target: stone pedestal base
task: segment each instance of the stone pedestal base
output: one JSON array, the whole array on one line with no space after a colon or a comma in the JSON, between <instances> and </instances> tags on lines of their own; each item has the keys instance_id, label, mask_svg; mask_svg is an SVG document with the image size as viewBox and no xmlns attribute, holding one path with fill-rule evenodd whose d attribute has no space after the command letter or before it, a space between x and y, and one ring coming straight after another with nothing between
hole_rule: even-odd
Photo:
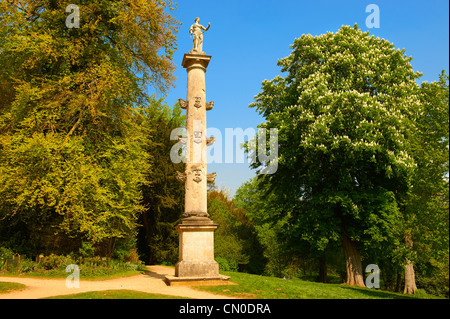
<instances>
[{"instance_id":1,"label":"stone pedestal base","mask_svg":"<svg viewBox=\"0 0 450 319\"><path fill-rule=\"evenodd\" d=\"M178 277L217 277L219 274L219 267L216 261L211 262L191 261L179 261L175 266L175 276Z\"/></svg>"},{"instance_id":2,"label":"stone pedestal base","mask_svg":"<svg viewBox=\"0 0 450 319\"><path fill-rule=\"evenodd\" d=\"M220 275L219 272L219 267L217 263L214 259L214 232L218 227L208 217L190 217L182 220L182 223L177 226L177 230L179 233L179 261L175 266L175 277L171 276L166 276L166 281L169 285L178 284L190 284L194 285L203 284L226 284L225 281L228 281L229 277Z\"/></svg>"}]
</instances>

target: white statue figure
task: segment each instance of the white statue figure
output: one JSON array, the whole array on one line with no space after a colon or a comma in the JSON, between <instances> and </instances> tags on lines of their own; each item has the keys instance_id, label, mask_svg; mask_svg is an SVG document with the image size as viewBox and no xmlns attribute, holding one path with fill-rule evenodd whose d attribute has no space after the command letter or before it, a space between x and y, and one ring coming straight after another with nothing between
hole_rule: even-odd
<instances>
[{"instance_id":1,"label":"white statue figure","mask_svg":"<svg viewBox=\"0 0 450 319\"><path fill-rule=\"evenodd\" d=\"M207 27L206 28L203 26L199 24L200 20L201 19L197 17L194 24L190 26L190 34L193 35L193 52L202 53L203 39L203 33L207 31L210 27L211 24L209 22Z\"/></svg>"}]
</instances>

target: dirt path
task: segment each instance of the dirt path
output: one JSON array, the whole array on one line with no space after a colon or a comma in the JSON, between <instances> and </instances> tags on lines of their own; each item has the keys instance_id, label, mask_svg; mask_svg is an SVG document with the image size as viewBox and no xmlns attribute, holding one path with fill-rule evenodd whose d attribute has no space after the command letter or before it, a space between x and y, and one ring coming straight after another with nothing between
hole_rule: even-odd
<instances>
[{"instance_id":1,"label":"dirt path","mask_svg":"<svg viewBox=\"0 0 450 319\"><path fill-rule=\"evenodd\" d=\"M9 277L0 277L0 282L14 282L23 284L27 286L24 290L16 291L12 291L8 293L0 293L0 299L35 299L61 295L73 294L94 291L125 289L144 292L186 297L200 299L229 299L230 297L224 296L196 290L188 287L178 287L168 286L164 283L163 279L165 275L174 275L174 268L163 266L148 266L149 271L144 274L140 274L135 276L99 281L83 280L80 276L80 288L67 288L65 284L66 279L43 279L31 278Z\"/></svg>"}]
</instances>

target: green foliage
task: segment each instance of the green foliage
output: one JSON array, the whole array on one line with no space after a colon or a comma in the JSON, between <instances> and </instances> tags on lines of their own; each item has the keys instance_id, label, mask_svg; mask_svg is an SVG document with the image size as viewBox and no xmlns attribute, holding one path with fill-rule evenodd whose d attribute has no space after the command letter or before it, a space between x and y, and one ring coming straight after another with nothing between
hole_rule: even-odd
<instances>
[{"instance_id":1,"label":"green foliage","mask_svg":"<svg viewBox=\"0 0 450 319\"><path fill-rule=\"evenodd\" d=\"M283 215L288 208L284 203L277 200L276 194L270 191L267 186L262 180L255 177L247 182L240 186L235 195L234 201L237 207L244 210L255 228L258 242L261 246L262 250L262 255L261 264L264 268L256 273L271 276L283 277L284 275L293 276L294 270L300 267L299 264L308 257L308 253L303 250L299 253L299 242L293 243L287 241L285 228L291 215Z\"/></svg>"},{"instance_id":2,"label":"green foliage","mask_svg":"<svg viewBox=\"0 0 450 319\"><path fill-rule=\"evenodd\" d=\"M90 242L82 242L81 248L79 250L79 254L83 257L92 257L94 256L94 252L95 250L93 246Z\"/></svg>"},{"instance_id":3,"label":"green foliage","mask_svg":"<svg viewBox=\"0 0 450 319\"><path fill-rule=\"evenodd\" d=\"M5 268L7 261L12 259L15 254L14 253L11 249L4 247L0 246L0 270Z\"/></svg>"},{"instance_id":4,"label":"green foliage","mask_svg":"<svg viewBox=\"0 0 450 319\"><path fill-rule=\"evenodd\" d=\"M6 273L6 275L17 275L19 274L33 276L44 276L62 278L66 278L67 274L65 271L67 266L71 264L75 264L79 266L80 272L85 279L94 278L101 278L121 275L125 275L131 273L135 274L146 270L145 266L137 258L134 262L115 259L104 258L97 256L88 257L82 256L66 255L61 255L51 254L47 256L41 256L36 262L25 256L20 256L20 262L12 263L12 257L17 255L10 250L0 246L0 270ZM89 248L89 244L84 244L85 248ZM8 267L6 267L6 261L8 261Z\"/></svg>"},{"instance_id":5,"label":"green foliage","mask_svg":"<svg viewBox=\"0 0 450 319\"><path fill-rule=\"evenodd\" d=\"M280 223L273 225L267 223L261 226L257 226L258 238L264 248L264 254L263 254L267 261L265 268L264 274L270 276L274 276L281 277L283 273L287 266L287 261L285 249L283 242L279 239L280 227Z\"/></svg>"},{"instance_id":6,"label":"green foliage","mask_svg":"<svg viewBox=\"0 0 450 319\"><path fill-rule=\"evenodd\" d=\"M136 229L138 214L143 211L141 186L145 182L145 174L150 168L143 144L148 132L140 125L142 114L136 106L147 104L146 88L151 84L164 91L172 85L174 68L171 61L173 51L176 47L177 22L170 15L172 1L82 1L78 4L82 13L80 28L67 29L65 8L71 1L47 1L27 0L18 2L2 1L0 5L0 96L0 216L1 242L9 244L35 255L43 251L77 250L83 240L99 246L109 242L108 254L112 254L112 246L116 239L126 237ZM20 230L11 241L6 234L13 228Z\"/></svg>"},{"instance_id":7,"label":"green foliage","mask_svg":"<svg viewBox=\"0 0 450 319\"><path fill-rule=\"evenodd\" d=\"M137 253L136 246L136 237L137 231L136 231L128 238L116 241L114 247L114 252L112 256L113 259L119 260L125 262L131 261L132 262L138 263L139 261L139 257Z\"/></svg>"},{"instance_id":8,"label":"green foliage","mask_svg":"<svg viewBox=\"0 0 450 319\"><path fill-rule=\"evenodd\" d=\"M237 261L233 259L229 260L224 258L224 257L219 256L215 258L215 260L219 265L219 270L222 271L238 271L238 265Z\"/></svg>"},{"instance_id":9,"label":"green foliage","mask_svg":"<svg viewBox=\"0 0 450 319\"><path fill-rule=\"evenodd\" d=\"M143 111L143 119L142 126L149 132L145 139L145 151L148 157L147 161L151 168L145 172L145 183L141 184L143 212L139 220L140 226L137 238L138 249L142 260L150 264L158 264L163 262L176 263L178 259L178 234L175 227L179 221L184 210L184 185L176 179L176 171L183 171L184 163L174 164L170 158L170 151L173 144L170 139L172 130L184 126L185 118L178 104L171 108L160 100L152 99L150 106Z\"/></svg>"},{"instance_id":10,"label":"green foliage","mask_svg":"<svg viewBox=\"0 0 450 319\"><path fill-rule=\"evenodd\" d=\"M256 178L254 178L240 186L236 192L234 200L237 206L245 211L249 217L250 221L254 224L258 240L263 249L264 265L264 274L270 276L276 276L281 277L283 272L287 266L288 258L286 252L286 247L281 238L282 226L285 219L282 215L282 209L280 206L272 205L275 201L274 194L269 192L261 182Z\"/></svg>"},{"instance_id":11,"label":"green foliage","mask_svg":"<svg viewBox=\"0 0 450 319\"><path fill-rule=\"evenodd\" d=\"M73 264L75 262L70 257L55 255L56 254L52 254L50 255L45 257L41 264L41 265L45 270L49 270L53 269L58 270L65 269L69 264Z\"/></svg>"},{"instance_id":12,"label":"green foliage","mask_svg":"<svg viewBox=\"0 0 450 319\"><path fill-rule=\"evenodd\" d=\"M20 272L27 273L40 269L40 265L37 265L36 263L29 259L22 259L20 262Z\"/></svg>"},{"instance_id":13,"label":"green foliage","mask_svg":"<svg viewBox=\"0 0 450 319\"><path fill-rule=\"evenodd\" d=\"M262 83L261 91L250 106L255 107L264 118L261 128L278 128L278 169L275 174L259 177L250 191L237 192L237 204L247 208L252 221L278 234L265 233L267 238L291 248L286 254L294 256L302 252L315 258L337 246L345 233L361 253L364 263L377 263L384 267L384 274L401 272L406 259L418 260L414 257L420 250L426 257L432 246L443 261L448 253L448 85L444 74L438 83L417 85L416 81L422 74L413 71L404 50L396 49L392 43L363 32L356 27L343 26L336 34L329 32L319 36L304 35L294 41L291 55L278 61L283 74ZM405 244L405 240L412 232L415 249ZM264 164L257 162L251 167L262 170ZM282 230L275 231L277 223L283 222Z\"/></svg>"},{"instance_id":14,"label":"green foliage","mask_svg":"<svg viewBox=\"0 0 450 319\"><path fill-rule=\"evenodd\" d=\"M427 260L426 267L421 263L419 261L416 268L417 276L417 286L426 291L426 293L447 298L449 298L449 269L448 256L446 261L442 259L438 262L431 260Z\"/></svg>"},{"instance_id":15,"label":"green foliage","mask_svg":"<svg viewBox=\"0 0 450 319\"><path fill-rule=\"evenodd\" d=\"M407 148L407 138L414 125L412 121L419 105L418 88L414 81L420 75L413 72L404 51L395 50L392 44L364 33L358 29L343 26L336 34L330 33L315 37L305 35L295 41L292 54L278 62L286 76L263 82L262 93L258 94L254 105L267 120L261 127L279 127L279 146L278 172L266 179L281 198L291 197L290 202L301 207L295 214L302 226L297 233L321 251L331 242L338 242L343 231L347 231L353 240L379 243L386 247L386 241L393 236L396 229L392 224L399 215L396 204L406 193L409 188L412 173L416 165Z\"/></svg>"},{"instance_id":16,"label":"green foliage","mask_svg":"<svg viewBox=\"0 0 450 319\"><path fill-rule=\"evenodd\" d=\"M379 233L391 230L390 222L396 219L395 199L389 194L403 194L407 191L415 164L406 147L408 135L413 124L412 120L419 104L418 89L414 81L420 75L413 72L404 51L396 50L392 44L364 33L358 29L344 26L336 34L330 33L315 37L305 35L295 40L292 55L277 62L288 75L263 82L262 93L258 94L253 105L268 119L261 127L279 127L279 171L268 180L277 187L277 191L290 195L294 201L301 200L304 208L299 215L302 226L302 237L322 251L330 241L338 241L344 228L355 241L382 242L385 235ZM385 195L392 204L389 209L385 205Z\"/></svg>"},{"instance_id":17,"label":"green foliage","mask_svg":"<svg viewBox=\"0 0 450 319\"><path fill-rule=\"evenodd\" d=\"M233 269L237 267L242 271L253 273L261 273L263 266L263 262L261 254L262 250L261 244L258 240L254 226L249 219L245 210L237 208L233 200L229 199L227 194L222 190L211 189L208 193L208 212L212 220L220 225L215 232L214 248L217 261L225 268Z\"/></svg>"},{"instance_id":18,"label":"green foliage","mask_svg":"<svg viewBox=\"0 0 450 319\"><path fill-rule=\"evenodd\" d=\"M416 270L420 276L416 276L419 286L431 293L438 293L448 297L449 283L448 277L449 259L449 187L448 183L449 171L449 96L448 75L443 71L439 76L439 80L431 83L425 82L421 84L421 115L418 122L418 129L411 144L418 167L415 172L412 191L406 206L410 232L413 244L413 258Z\"/></svg>"},{"instance_id":19,"label":"green foliage","mask_svg":"<svg viewBox=\"0 0 450 319\"><path fill-rule=\"evenodd\" d=\"M215 254L217 257L221 257L231 262L232 261L237 262L240 264L248 264L249 258L244 249L244 242L240 239L238 234L235 230L238 223L237 216L231 211L229 206L228 206L225 198L218 199L215 195L210 193L208 204L208 211L212 219L221 226L215 231Z\"/></svg>"}]
</instances>

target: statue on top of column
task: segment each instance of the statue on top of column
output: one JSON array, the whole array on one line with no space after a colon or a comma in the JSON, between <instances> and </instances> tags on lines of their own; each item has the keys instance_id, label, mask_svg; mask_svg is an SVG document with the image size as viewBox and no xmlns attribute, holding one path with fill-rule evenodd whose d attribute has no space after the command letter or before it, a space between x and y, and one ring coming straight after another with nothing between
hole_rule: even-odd
<instances>
[{"instance_id":1,"label":"statue on top of column","mask_svg":"<svg viewBox=\"0 0 450 319\"><path fill-rule=\"evenodd\" d=\"M211 24L209 22L207 27L206 28L203 26L199 24L200 20L201 19L197 17L195 20L195 23L191 25L191 26L189 31L192 37L193 34L193 48L192 52L198 53L199 54L203 53L202 48L203 50L203 33L207 31L210 27Z\"/></svg>"}]
</instances>

